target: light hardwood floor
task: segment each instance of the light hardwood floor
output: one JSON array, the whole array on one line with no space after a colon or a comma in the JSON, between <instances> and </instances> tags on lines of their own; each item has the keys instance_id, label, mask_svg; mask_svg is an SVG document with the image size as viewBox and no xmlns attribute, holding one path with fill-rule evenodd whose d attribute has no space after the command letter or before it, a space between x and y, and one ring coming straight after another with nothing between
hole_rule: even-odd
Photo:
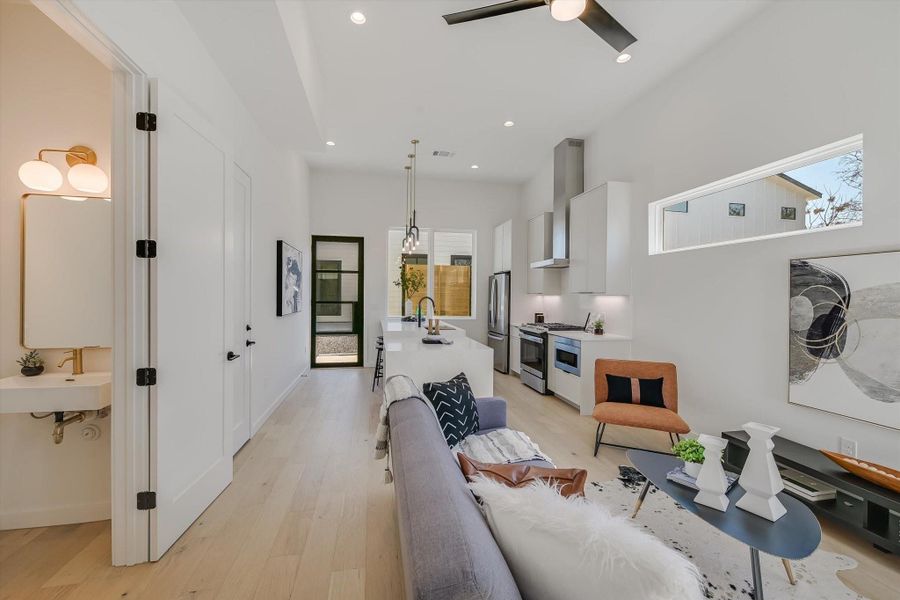
<instances>
[{"instance_id":1,"label":"light hardwood floor","mask_svg":"<svg viewBox=\"0 0 900 600\"><path fill-rule=\"evenodd\" d=\"M234 481L158 563L126 568L110 568L109 522L0 532L0 599L198 599L331 599L358 598L393 600L402 599L402 584L392 486L383 484L383 464L372 459L372 442L380 395L371 393L371 369L314 370L236 457ZM509 399L509 426L526 431L559 465L587 468L592 481L615 478L625 452L604 446L598 458L591 457L594 423L560 401L535 394L512 377L496 375L496 394ZM900 559L884 555L839 530L827 526L822 547L854 557L861 566L840 576L850 587L874 600L892 600L900 595ZM610 441L663 449L668 445L666 435L619 428L608 432Z\"/></svg>"}]
</instances>

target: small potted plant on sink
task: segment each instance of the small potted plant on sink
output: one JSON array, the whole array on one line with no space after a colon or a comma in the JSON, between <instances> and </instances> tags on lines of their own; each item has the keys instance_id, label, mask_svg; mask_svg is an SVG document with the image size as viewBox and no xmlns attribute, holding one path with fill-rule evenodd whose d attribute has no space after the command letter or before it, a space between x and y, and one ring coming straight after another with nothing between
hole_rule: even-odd
<instances>
[{"instance_id":1,"label":"small potted plant on sink","mask_svg":"<svg viewBox=\"0 0 900 600\"><path fill-rule=\"evenodd\" d=\"M674 455L684 461L684 470L687 475L696 479L699 474L704 458L704 448L697 439L684 439L675 444L672 449Z\"/></svg>"},{"instance_id":2,"label":"small potted plant on sink","mask_svg":"<svg viewBox=\"0 0 900 600\"><path fill-rule=\"evenodd\" d=\"M16 361L21 367L21 371L22 375L30 377L40 375L44 369L44 361L37 350L31 350Z\"/></svg>"},{"instance_id":3,"label":"small potted plant on sink","mask_svg":"<svg viewBox=\"0 0 900 600\"><path fill-rule=\"evenodd\" d=\"M594 321L592 325L593 329L593 333L596 335L604 335L604 329L605 321L601 318L599 318Z\"/></svg>"}]
</instances>

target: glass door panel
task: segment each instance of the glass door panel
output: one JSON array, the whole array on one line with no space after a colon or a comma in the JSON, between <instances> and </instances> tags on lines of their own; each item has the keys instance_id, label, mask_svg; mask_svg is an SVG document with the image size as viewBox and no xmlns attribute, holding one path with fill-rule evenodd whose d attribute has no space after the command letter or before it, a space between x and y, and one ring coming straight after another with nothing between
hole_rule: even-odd
<instances>
[{"instance_id":1,"label":"glass door panel","mask_svg":"<svg viewBox=\"0 0 900 600\"><path fill-rule=\"evenodd\" d=\"M363 333L363 300L362 296L363 282L363 239L354 237L312 236L312 333L313 367L361 366L363 361L362 337Z\"/></svg>"}]
</instances>

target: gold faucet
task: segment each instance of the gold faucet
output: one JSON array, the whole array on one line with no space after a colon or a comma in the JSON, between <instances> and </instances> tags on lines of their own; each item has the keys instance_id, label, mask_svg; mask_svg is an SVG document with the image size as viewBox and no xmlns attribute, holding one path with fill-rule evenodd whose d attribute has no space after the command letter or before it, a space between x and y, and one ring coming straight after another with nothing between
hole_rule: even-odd
<instances>
[{"instance_id":1,"label":"gold faucet","mask_svg":"<svg viewBox=\"0 0 900 600\"><path fill-rule=\"evenodd\" d=\"M57 366L60 368L67 362L72 361L72 375L79 375L84 373L83 366L83 348L75 348L64 352L69 355L63 359Z\"/></svg>"}]
</instances>

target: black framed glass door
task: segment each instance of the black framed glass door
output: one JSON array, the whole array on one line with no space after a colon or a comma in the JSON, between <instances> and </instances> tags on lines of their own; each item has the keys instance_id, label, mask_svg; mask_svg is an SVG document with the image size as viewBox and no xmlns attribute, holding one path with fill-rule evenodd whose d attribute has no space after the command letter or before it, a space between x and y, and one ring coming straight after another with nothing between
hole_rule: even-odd
<instances>
[{"instance_id":1,"label":"black framed glass door","mask_svg":"<svg viewBox=\"0 0 900 600\"><path fill-rule=\"evenodd\" d=\"M311 327L312 367L344 367L363 366L363 291L364 271L363 267L364 241L362 237L322 236L312 236L312 278Z\"/></svg>"}]
</instances>

